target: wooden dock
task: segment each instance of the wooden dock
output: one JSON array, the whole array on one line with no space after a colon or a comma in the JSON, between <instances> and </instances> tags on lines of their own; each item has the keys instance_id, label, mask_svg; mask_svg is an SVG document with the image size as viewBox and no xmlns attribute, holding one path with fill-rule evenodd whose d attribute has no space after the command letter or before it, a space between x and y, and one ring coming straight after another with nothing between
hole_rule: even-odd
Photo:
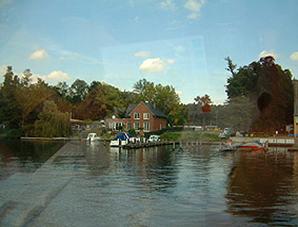
<instances>
[{"instance_id":1,"label":"wooden dock","mask_svg":"<svg viewBox=\"0 0 298 227\"><path fill-rule=\"evenodd\" d=\"M296 143L295 138L283 137L268 137L264 138L260 137L231 137L233 143L246 143L258 141L262 143L268 143L268 146L271 147L290 147L295 146Z\"/></svg>"},{"instance_id":2,"label":"wooden dock","mask_svg":"<svg viewBox=\"0 0 298 227\"><path fill-rule=\"evenodd\" d=\"M135 149L151 147L161 146L170 145L174 146L178 143L177 142L161 141L157 142L143 142L133 143L129 143L121 147L124 149Z\"/></svg>"},{"instance_id":3,"label":"wooden dock","mask_svg":"<svg viewBox=\"0 0 298 227\"><path fill-rule=\"evenodd\" d=\"M220 142L216 142L200 141L160 141L156 142L143 142L133 143L129 143L121 147L124 149L136 149L152 147L165 146L172 146L174 149L180 147L189 147L205 145L216 145L220 144Z\"/></svg>"}]
</instances>

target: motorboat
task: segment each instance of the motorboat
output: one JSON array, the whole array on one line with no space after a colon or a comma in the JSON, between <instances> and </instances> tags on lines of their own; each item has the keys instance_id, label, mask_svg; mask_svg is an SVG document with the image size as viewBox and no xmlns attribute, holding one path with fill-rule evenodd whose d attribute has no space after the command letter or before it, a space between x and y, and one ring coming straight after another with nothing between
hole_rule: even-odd
<instances>
[{"instance_id":1,"label":"motorboat","mask_svg":"<svg viewBox=\"0 0 298 227\"><path fill-rule=\"evenodd\" d=\"M128 144L129 140L129 135L128 137L127 133L123 132L118 132L116 136L113 140L110 141L110 146L113 147L120 147L125 145Z\"/></svg>"},{"instance_id":2,"label":"motorboat","mask_svg":"<svg viewBox=\"0 0 298 227\"><path fill-rule=\"evenodd\" d=\"M92 142L100 140L100 136L99 138L96 133L89 133L87 136L86 140L89 142Z\"/></svg>"},{"instance_id":3,"label":"motorboat","mask_svg":"<svg viewBox=\"0 0 298 227\"><path fill-rule=\"evenodd\" d=\"M253 142L247 142L249 143L244 143L240 145L239 145L238 149L241 151L266 151L268 149L268 145L267 143Z\"/></svg>"},{"instance_id":4,"label":"motorboat","mask_svg":"<svg viewBox=\"0 0 298 227\"><path fill-rule=\"evenodd\" d=\"M160 140L160 136L158 135L150 135L149 140L148 138L148 142L159 142Z\"/></svg>"},{"instance_id":5,"label":"motorboat","mask_svg":"<svg viewBox=\"0 0 298 227\"><path fill-rule=\"evenodd\" d=\"M141 138L139 137L130 137L129 140L129 142L134 143L140 143L141 142Z\"/></svg>"}]
</instances>

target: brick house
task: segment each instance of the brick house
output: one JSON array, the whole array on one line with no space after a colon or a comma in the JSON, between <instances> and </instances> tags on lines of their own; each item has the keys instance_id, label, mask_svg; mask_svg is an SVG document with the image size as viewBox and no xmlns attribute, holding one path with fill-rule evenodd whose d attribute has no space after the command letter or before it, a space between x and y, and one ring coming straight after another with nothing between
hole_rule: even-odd
<instances>
[{"instance_id":1,"label":"brick house","mask_svg":"<svg viewBox=\"0 0 298 227\"><path fill-rule=\"evenodd\" d=\"M156 131L167 127L167 116L162 112L149 103L146 103L142 101L138 104L133 104L129 105L126 111L126 117L124 118L117 118L107 119L106 121L108 124L108 128L115 130L117 129L117 126L121 126L122 128L127 130L131 129L135 129L137 131L143 130L143 132Z\"/></svg>"}]
</instances>

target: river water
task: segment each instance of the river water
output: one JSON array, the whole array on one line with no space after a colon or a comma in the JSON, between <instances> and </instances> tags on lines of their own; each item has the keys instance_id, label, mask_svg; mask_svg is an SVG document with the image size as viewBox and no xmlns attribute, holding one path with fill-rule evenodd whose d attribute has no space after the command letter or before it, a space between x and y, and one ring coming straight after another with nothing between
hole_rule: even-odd
<instances>
[{"instance_id":1,"label":"river water","mask_svg":"<svg viewBox=\"0 0 298 227\"><path fill-rule=\"evenodd\" d=\"M59 148L61 144L47 145L37 153L32 154L32 147L41 146L35 144L22 148L22 153L17 146L1 144L0 217L0 224L12 224L18 217L21 211L15 211L19 205L17 200L22 200L22 204L37 198L48 198L39 207L38 211L21 223L25 226L176 226L226 226L281 225L298 226L298 153L292 153L279 150L262 153L252 153L240 152L220 153L217 146L186 147L173 150L172 146L129 151L112 149L103 144L96 144L74 143L65 148L66 153L52 160L50 167L45 168L43 164L53 153L53 148ZM39 197L44 191L48 191L51 196ZM5 194L15 193L8 199ZM8 190L11 185L15 187L12 192ZM7 206L14 201L15 206ZM73 150L72 155L66 150ZM20 190L26 186L28 190ZM28 183L28 181L41 183ZM57 190L59 184L63 185Z\"/></svg>"}]
</instances>

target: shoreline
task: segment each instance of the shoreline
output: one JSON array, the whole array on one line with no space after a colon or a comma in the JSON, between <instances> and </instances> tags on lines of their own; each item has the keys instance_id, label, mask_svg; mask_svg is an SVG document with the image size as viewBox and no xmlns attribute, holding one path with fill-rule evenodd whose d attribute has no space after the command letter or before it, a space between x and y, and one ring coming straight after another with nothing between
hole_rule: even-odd
<instances>
[{"instance_id":1,"label":"shoreline","mask_svg":"<svg viewBox=\"0 0 298 227\"><path fill-rule=\"evenodd\" d=\"M20 140L31 140L46 141L54 141L52 140L59 141L66 141L75 140L79 140L79 138L75 139L77 138L65 137L20 137Z\"/></svg>"}]
</instances>

